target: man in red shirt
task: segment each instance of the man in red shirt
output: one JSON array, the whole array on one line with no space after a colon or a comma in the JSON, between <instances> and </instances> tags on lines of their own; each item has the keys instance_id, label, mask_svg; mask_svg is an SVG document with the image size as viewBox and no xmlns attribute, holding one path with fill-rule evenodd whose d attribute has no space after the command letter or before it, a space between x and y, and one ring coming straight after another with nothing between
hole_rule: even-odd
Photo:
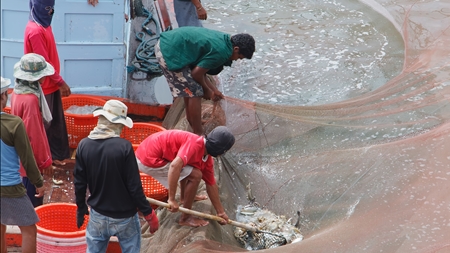
<instances>
[{"instance_id":1,"label":"man in red shirt","mask_svg":"<svg viewBox=\"0 0 450 253\"><path fill-rule=\"evenodd\" d=\"M26 27L24 37L24 54L35 53L40 55L55 68L55 73L47 77L41 85L44 94L53 119L49 124L46 124L46 132L52 155L54 165L64 165L63 160L69 158L70 154L67 131L61 97L68 96L71 94L70 88L60 74L60 63L56 44L52 30L51 23L54 12L54 8L55 0L30 0L30 12L29 21Z\"/></svg>"},{"instance_id":2,"label":"man in red shirt","mask_svg":"<svg viewBox=\"0 0 450 253\"><path fill-rule=\"evenodd\" d=\"M216 157L222 155L234 145L235 139L226 127L220 126L212 130L206 137L197 135L190 132L179 130L167 130L153 134L148 137L141 143L136 151L136 156L139 168L139 170L151 176L157 180L169 190L168 202L171 212L178 212L179 205L175 198L178 182L180 182L180 200L185 208L191 209L196 195L200 180L204 179L207 193L218 215L224 219L222 225L227 224L228 219L219 197L218 187L214 177L214 162L211 156ZM195 227L206 226L209 222L184 213L180 217L179 224L182 225Z\"/></svg>"}]
</instances>

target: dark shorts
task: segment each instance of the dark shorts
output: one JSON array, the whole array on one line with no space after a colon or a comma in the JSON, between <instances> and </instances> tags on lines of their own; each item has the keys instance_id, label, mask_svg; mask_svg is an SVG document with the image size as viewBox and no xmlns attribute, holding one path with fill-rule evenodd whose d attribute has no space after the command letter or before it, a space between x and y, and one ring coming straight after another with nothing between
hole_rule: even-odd
<instances>
[{"instance_id":1,"label":"dark shorts","mask_svg":"<svg viewBox=\"0 0 450 253\"><path fill-rule=\"evenodd\" d=\"M0 197L0 208L1 224L6 225L28 226L36 224L39 220L39 219L30 200L27 195L17 198Z\"/></svg>"},{"instance_id":2,"label":"dark shorts","mask_svg":"<svg viewBox=\"0 0 450 253\"><path fill-rule=\"evenodd\" d=\"M27 191L28 198L29 198L31 202L34 207L39 207L37 206L43 205L43 201L44 197L37 198L35 197L36 191L36 187L29 181L28 177L23 177L22 180L22 182L25 187Z\"/></svg>"},{"instance_id":3,"label":"dark shorts","mask_svg":"<svg viewBox=\"0 0 450 253\"><path fill-rule=\"evenodd\" d=\"M160 50L159 41L155 46L155 54L163 73L166 78L173 97L203 97L203 90L202 86L193 79L191 74L191 70L188 66L179 70L175 71L168 70L166 63Z\"/></svg>"}]
</instances>

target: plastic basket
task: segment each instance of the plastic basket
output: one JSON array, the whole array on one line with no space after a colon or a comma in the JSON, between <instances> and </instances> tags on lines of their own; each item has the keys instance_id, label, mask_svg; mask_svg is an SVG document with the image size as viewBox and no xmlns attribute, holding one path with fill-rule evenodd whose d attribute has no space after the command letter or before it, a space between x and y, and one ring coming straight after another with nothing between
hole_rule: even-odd
<instances>
[{"instance_id":1,"label":"plastic basket","mask_svg":"<svg viewBox=\"0 0 450 253\"><path fill-rule=\"evenodd\" d=\"M88 115L83 115L75 114L64 112L65 118L68 134L69 144L70 148L76 148L81 140L89 135L89 134L97 124L98 118L93 116L92 114ZM102 99L96 97L85 95L71 95L68 97L62 97L62 105L65 112L69 107L73 105L82 106L89 105L103 107L106 101Z\"/></svg>"},{"instance_id":2,"label":"plastic basket","mask_svg":"<svg viewBox=\"0 0 450 253\"><path fill-rule=\"evenodd\" d=\"M168 198L168 190L154 178L144 173L140 173L140 176L144 193L147 197L166 202ZM152 206L153 209L155 209L159 206L153 205Z\"/></svg>"},{"instance_id":3,"label":"plastic basket","mask_svg":"<svg viewBox=\"0 0 450 253\"><path fill-rule=\"evenodd\" d=\"M36 224L37 228L37 252L71 252L69 253L86 252L87 247L85 237L85 229L89 219L89 215L85 215L85 220L83 226L79 229L77 228L76 221L76 214L77 206L72 203L50 203L35 208L36 212L40 219L40 221Z\"/></svg>"},{"instance_id":4,"label":"plastic basket","mask_svg":"<svg viewBox=\"0 0 450 253\"><path fill-rule=\"evenodd\" d=\"M150 123L143 123L139 122L133 124L133 128L124 127L121 134L121 137L130 141L133 145L134 150L136 150L140 143L146 138L150 135L155 133L158 132L166 130L165 128L159 125Z\"/></svg>"}]
</instances>

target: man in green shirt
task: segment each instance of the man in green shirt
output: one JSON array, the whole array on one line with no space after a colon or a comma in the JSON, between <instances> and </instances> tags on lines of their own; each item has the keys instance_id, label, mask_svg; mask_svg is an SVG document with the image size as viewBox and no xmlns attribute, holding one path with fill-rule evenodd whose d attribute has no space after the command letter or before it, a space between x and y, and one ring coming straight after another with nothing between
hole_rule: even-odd
<instances>
[{"instance_id":1,"label":"man in green shirt","mask_svg":"<svg viewBox=\"0 0 450 253\"><path fill-rule=\"evenodd\" d=\"M183 97L186 109L186 117L194 133L200 135L204 134L201 122L201 98L216 101L224 98L223 94L212 84L206 76L207 73L218 74L223 66L231 66L232 61L245 58L251 59L255 49L255 40L251 35L242 33L231 36L225 33L201 27L181 27L170 31L162 33L159 41L155 47L155 54L159 62L161 68L167 80L173 97Z\"/></svg>"}]
</instances>

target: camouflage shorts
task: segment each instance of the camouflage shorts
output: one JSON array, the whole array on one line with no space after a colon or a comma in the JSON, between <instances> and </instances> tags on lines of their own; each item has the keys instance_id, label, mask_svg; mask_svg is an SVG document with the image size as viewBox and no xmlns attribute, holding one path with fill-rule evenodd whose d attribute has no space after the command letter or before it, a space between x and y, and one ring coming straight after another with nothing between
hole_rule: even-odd
<instances>
[{"instance_id":1,"label":"camouflage shorts","mask_svg":"<svg viewBox=\"0 0 450 253\"><path fill-rule=\"evenodd\" d=\"M179 70L175 71L168 70L166 63L160 50L159 41L155 46L155 55L163 72L163 73L166 78L173 97L203 97L203 90L202 86L195 81L192 77L190 67L188 66Z\"/></svg>"}]
</instances>

